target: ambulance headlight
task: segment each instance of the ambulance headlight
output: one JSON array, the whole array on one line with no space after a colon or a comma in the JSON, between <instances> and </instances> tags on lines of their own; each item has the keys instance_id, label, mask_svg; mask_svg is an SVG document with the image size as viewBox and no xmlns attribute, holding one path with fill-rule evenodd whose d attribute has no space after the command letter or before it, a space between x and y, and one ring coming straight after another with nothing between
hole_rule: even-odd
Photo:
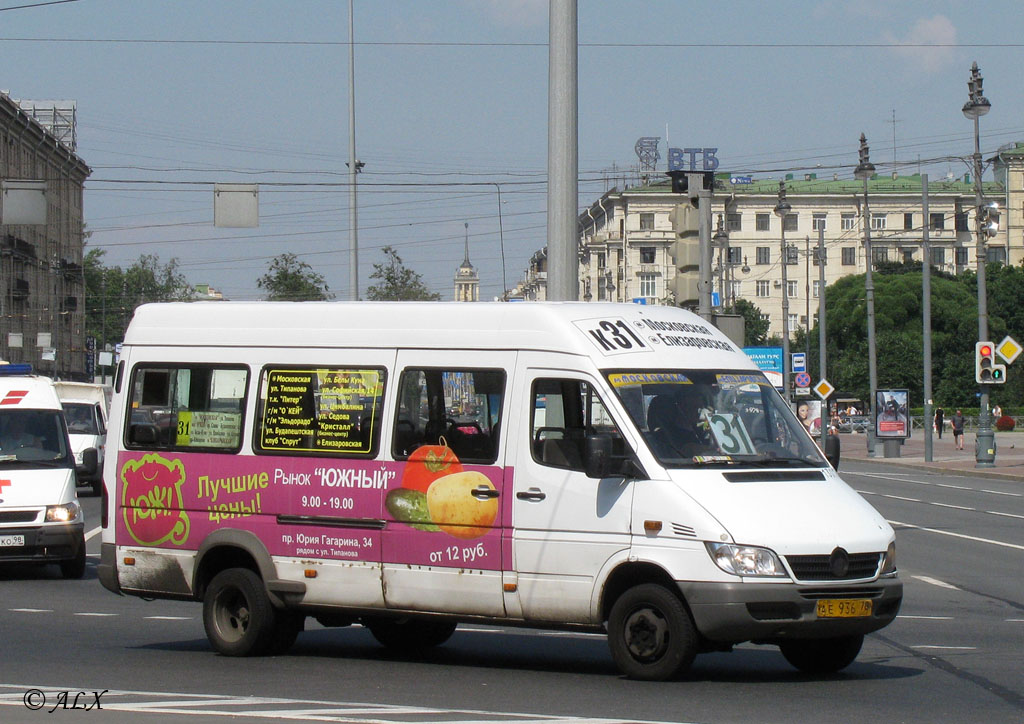
<instances>
[{"instance_id":1,"label":"ambulance headlight","mask_svg":"<svg viewBox=\"0 0 1024 724\"><path fill-rule=\"evenodd\" d=\"M713 560L720 568L728 573L739 576L782 577L788 576L781 562L775 553L769 549L759 547L707 542L706 547Z\"/></svg>"},{"instance_id":2,"label":"ambulance headlight","mask_svg":"<svg viewBox=\"0 0 1024 724\"><path fill-rule=\"evenodd\" d=\"M45 518L46 522L70 522L76 519L80 513L80 505L73 501L68 503L60 505L47 506Z\"/></svg>"}]
</instances>

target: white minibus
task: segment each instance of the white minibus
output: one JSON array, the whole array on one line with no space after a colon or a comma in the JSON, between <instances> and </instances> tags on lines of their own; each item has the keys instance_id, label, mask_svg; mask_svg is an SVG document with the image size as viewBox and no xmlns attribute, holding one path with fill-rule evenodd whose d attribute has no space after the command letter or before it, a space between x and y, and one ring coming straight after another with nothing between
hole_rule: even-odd
<instances>
[{"instance_id":1,"label":"white minibus","mask_svg":"<svg viewBox=\"0 0 1024 724\"><path fill-rule=\"evenodd\" d=\"M625 675L657 681L683 673L699 652L726 650L742 642L777 645L790 664L809 672L836 672L855 660L865 635L892 622L902 601L892 526L840 478L766 377L732 342L698 316L674 307L587 303L199 303L148 304L137 309L125 337L116 377L104 478L109 488L98 575L109 590L142 597L201 600L206 633L215 651L237 657L287 651L309 616L326 625L362 624L385 646L413 649L443 644L462 622L606 632L614 661Z\"/></svg>"}]
</instances>

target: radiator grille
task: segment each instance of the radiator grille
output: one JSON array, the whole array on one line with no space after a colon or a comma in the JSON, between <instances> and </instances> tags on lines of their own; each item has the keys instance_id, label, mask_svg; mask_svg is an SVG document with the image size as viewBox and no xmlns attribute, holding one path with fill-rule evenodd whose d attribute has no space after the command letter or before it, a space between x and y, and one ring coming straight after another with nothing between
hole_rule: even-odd
<instances>
[{"instance_id":1,"label":"radiator grille","mask_svg":"<svg viewBox=\"0 0 1024 724\"><path fill-rule=\"evenodd\" d=\"M832 569L829 555L789 555L786 559L797 580L816 581L855 580L875 577L882 558L883 553L857 553L848 555L848 568L844 576L836 576Z\"/></svg>"}]
</instances>

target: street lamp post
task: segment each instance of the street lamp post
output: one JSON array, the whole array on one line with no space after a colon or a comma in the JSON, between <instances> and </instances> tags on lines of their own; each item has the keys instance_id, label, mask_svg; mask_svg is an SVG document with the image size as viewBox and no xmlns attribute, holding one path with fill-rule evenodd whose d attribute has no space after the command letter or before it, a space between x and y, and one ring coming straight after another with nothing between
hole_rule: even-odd
<instances>
[{"instance_id":1,"label":"street lamp post","mask_svg":"<svg viewBox=\"0 0 1024 724\"><path fill-rule=\"evenodd\" d=\"M855 178L864 180L863 216L865 257L866 262L865 289L867 324L869 377L869 423L867 427L867 435L868 457L874 457L876 441L875 436L877 377L874 295L874 289L872 272L873 262L870 231L870 216L868 204L868 180L876 171L869 158L869 148L866 141L866 136L862 133L860 138L859 163L855 170Z\"/></svg>"},{"instance_id":2,"label":"street lamp post","mask_svg":"<svg viewBox=\"0 0 1024 724\"><path fill-rule=\"evenodd\" d=\"M989 112L991 105L982 92L983 81L977 63L973 62L971 70L971 76L968 82L969 98L962 108L963 115L973 121L974 137L973 169L975 196L975 214L978 314L978 341L988 340L987 290L986 285L986 261L987 251L981 213L984 204L981 179L982 169L982 160L980 149L979 118ZM976 468L993 467L995 455L994 433L992 429L987 385L980 385L980 403L979 426L976 436Z\"/></svg>"},{"instance_id":3,"label":"street lamp post","mask_svg":"<svg viewBox=\"0 0 1024 724\"><path fill-rule=\"evenodd\" d=\"M785 236L785 219L792 207L787 200L785 182L779 181L778 201L773 212L780 218L781 236L781 267L782 301L783 371L783 396L788 402L790 399L790 373L791 363L790 356L789 303L787 274L788 254Z\"/></svg>"},{"instance_id":4,"label":"street lamp post","mask_svg":"<svg viewBox=\"0 0 1024 724\"><path fill-rule=\"evenodd\" d=\"M719 279L720 305L724 311L729 305L729 295L727 291L726 284L730 284L728 270L728 246L729 238L724 228L723 215L719 213L715 232L712 238L713 243L719 250Z\"/></svg>"}]
</instances>

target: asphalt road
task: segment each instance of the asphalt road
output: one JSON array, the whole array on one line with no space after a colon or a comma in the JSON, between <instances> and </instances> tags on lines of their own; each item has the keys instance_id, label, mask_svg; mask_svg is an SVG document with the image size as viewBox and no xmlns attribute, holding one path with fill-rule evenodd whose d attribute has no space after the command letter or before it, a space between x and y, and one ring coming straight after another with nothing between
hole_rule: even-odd
<instances>
[{"instance_id":1,"label":"asphalt road","mask_svg":"<svg viewBox=\"0 0 1024 724\"><path fill-rule=\"evenodd\" d=\"M742 646L730 653L700 655L686 681L666 683L633 682L618 676L603 637L491 627L462 627L445 646L418 658L397 656L380 647L362 628L324 629L312 622L287 657L230 660L213 654L204 636L200 604L118 597L102 589L94 575L100 537L90 539L90 567L83 581L62 581L56 568L0 567L0 723L54 721L65 717L102 722L220 722L227 714L239 721L342 721L362 724L460 722L536 723L548 722L841 722L882 719L897 722L1024 721L1024 524L1024 483L931 474L850 462L842 474L898 528L898 562L907 597L897 622L868 638L858 660L839 676L811 678L792 669L774 647ZM83 501L89 521L98 521L98 499L86 497Z\"/></svg>"}]
</instances>

